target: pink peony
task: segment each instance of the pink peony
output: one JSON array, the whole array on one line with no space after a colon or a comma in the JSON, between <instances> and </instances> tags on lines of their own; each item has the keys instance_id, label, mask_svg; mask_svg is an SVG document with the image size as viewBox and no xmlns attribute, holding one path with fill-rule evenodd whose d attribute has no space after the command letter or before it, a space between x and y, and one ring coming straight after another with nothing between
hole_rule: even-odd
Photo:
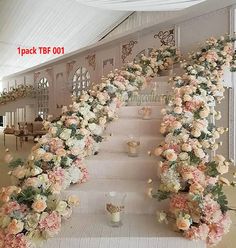
<instances>
[{"instance_id":1,"label":"pink peony","mask_svg":"<svg viewBox=\"0 0 236 248\"><path fill-rule=\"evenodd\" d=\"M19 211L21 208L20 204L14 201L12 201L7 203L6 203L2 206L1 211L3 213L7 215L9 215L13 212L15 211Z\"/></svg>"},{"instance_id":2,"label":"pink peony","mask_svg":"<svg viewBox=\"0 0 236 248\"><path fill-rule=\"evenodd\" d=\"M221 219L222 215L220 208L220 206L217 202L212 199L210 195L207 195L204 197L203 206L204 220L208 223L216 223Z\"/></svg>"},{"instance_id":3,"label":"pink peony","mask_svg":"<svg viewBox=\"0 0 236 248\"><path fill-rule=\"evenodd\" d=\"M205 241L207 239L209 231L209 229L208 225L204 224L202 224L197 227L193 226L188 230L185 233L185 237L191 240L203 240Z\"/></svg>"},{"instance_id":4,"label":"pink peony","mask_svg":"<svg viewBox=\"0 0 236 248\"><path fill-rule=\"evenodd\" d=\"M177 212L180 211L185 211L183 210L187 211L188 209L188 204L186 195L182 194L177 194L173 196L170 200L170 210L172 213L176 213L177 210Z\"/></svg>"},{"instance_id":5,"label":"pink peony","mask_svg":"<svg viewBox=\"0 0 236 248\"><path fill-rule=\"evenodd\" d=\"M26 238L23 234L14 235L10 234L7 234L4 241L5 241L3 247L6 248L28 248L29 246L29 245Z\"/></svg>"},{"instance_id":6,"label":"pink peony","mask_svg":"<svg viewBox=\"0 0 236 248\"><path fill-rule=\"evenodd\" d=\"M61 218L58 214L58 213L54 211L54 212L50 213L52 214L44 213L43 212L42 217L39 223L39 228L40 230L45 232L49 237L51 237L55 235L60 231L61 225Z\"/></svg>"},{"instance_id":7,"label":"pink peony","mask_svg":"<svg viewBox=\"0 0 236 248\"><path fill-rule=\"evenodd\" d=\"M53 138L49 141L50 151L54 153L59 149L64 148L64 144L63 140L59 139L60 138Z\"/></svg>"}]
</instances>

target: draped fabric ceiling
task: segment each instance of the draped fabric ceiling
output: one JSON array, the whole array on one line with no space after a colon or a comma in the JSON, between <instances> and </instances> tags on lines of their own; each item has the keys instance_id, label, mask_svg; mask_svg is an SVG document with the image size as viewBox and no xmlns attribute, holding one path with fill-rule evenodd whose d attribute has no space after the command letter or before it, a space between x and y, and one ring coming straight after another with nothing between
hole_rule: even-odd
<instances>
[{"instance_id":1,"label":"draped fabric ceiling","mask_svg":"<svg viewBox=\"0 0 236 248\"><path fill-rule=\"evenodd\" d=\"M130 11L143 10L161 11L166 10L177 10L188 7L204 0L122 0L24 0L0 0L0 80L4 76L20 71L53 59L62 55L46 54L37 54L20 56L17 51L18 47L24 48L39 47L64 47L65 53L69 53L96 42L131 13Z\"/></svg>"},{"instance_id":2,"label":"draped fabric ceiling","mask_svg":"<svg viewBox=\"0 0 236 248\"><path fill-rule=\"evenodd\" d=\"M202 2L207 1L205 0L85 0L77 0L77 1L86 5L103 9L111 10L130 11L174 11L183 9Z\"/></svg>"}]
</instances>

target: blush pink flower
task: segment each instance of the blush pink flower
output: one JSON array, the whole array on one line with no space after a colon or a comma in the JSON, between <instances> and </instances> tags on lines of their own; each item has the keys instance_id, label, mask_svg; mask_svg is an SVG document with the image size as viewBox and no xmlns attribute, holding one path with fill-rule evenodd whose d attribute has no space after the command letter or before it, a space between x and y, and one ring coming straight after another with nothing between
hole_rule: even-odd
<instances>
[{"instance_id":1,"label":"blush pink flower","mask_svg":"<svg viewBox=\"0 0 236 248\"><path fill-rule=\"evenodd\" d=\"M207 195L204 197L203 206L204 220L208 223L214 223L218 222L221 218L222 216L220 208L220 206L217 202L212 199L210 195Z\"/></svg>"},{"instance_id":2,"label":"blush pink flower","mask_svg":"<svg viewBox=\"0 0 236 248\"><path fill-rule=\"evenodd\" d=\"M207 61L212 62L217 61L217 60L219 57L215 51L209 50L211 51L209 51L204 55L206 56L204 56Z\"/></svg>"},{"instance_id":3,"label":"blush pink flower","mask_svg":"<svg viewBox=\"0 0 236 248\"><path fill-rule=\"evenodd\" d=\"M49 141L50 151L54 153L59 149L64 148L64 144L63 140L59 139L60 138L53 138Z\"/></svg>"},{"instance_id":4,"label":"blush pink flower","mask_svg":"<svg viewBox=\"0 0 236 248\"><path fill-rule=\"evenodd\" d=\"M80 179L79 183L83 183L88 181L89 174L87 168L83 167L85 168L80 168L81 171L83 175L82 176L81 181Z\"/></svg>"},{"instance_id":5,"label":"blush pink flower","mask_svg":"<svg viewBox=\"0 0 236 248\"><path fill-rule=\"evenodd\" d=\"M40 230L45 232L49 237L53 237L55 235L60 231L61 225L61 218L58 213L56 213L55 211L50 214L46 213L43 213L42 217L39 223L39 228Z\"/></svg>"},{"instance_id":6,"label":"blush pink flower","mask_svg":"<svg viewBox=\"0 0 236 248\"><path fill-rule=\"evenodd\" d=\"M188 211L188 204L186 195L182 194L177 194L173 196L170 200L170 211L173 213L175 213L179 211Z\"/></svg>"},{"instance_id":7,"label":"blush pink flower","mask_svg":"<svg viewBox=\"0 0 236 248\"><path fill-rule=\"evenodd\" d=\"M13 235L11 234L7 234L5 237L4 244L3 248L28 248L29 246L29 245L25 236L24 235L24 234Z\"/></svg>"},{"instance_id":8,"label":"blush pink flower","mask_svg":"<svg viewBox=\"0 0 236 248\"><path fill-rule=\"evenodd\" d=\"M21 207L19 203L18 205L18 203L14 201L10 201L10 202L4 204L1 208L1 212L7 215L11 214L12 212L21 210Z\"/></svg>"},{"instance_id":9,"label":"blush pink flower","mask_svg":"<svg viewBox=\"0 0 236 248\"><path fill-rule=\"evenodd\" d=\"M184 233L184 236L189 239L192 240L203 240L205 241L207 239L209 231L209 229L208 225L204 224L202 224L197 227L193 226L188 230Z\"/></svg>"},{"instance_id":10,"label":"blush pink flower","mask_svg":"<svg viewBox=\"0 0 236 248\"><path fill-rule=\"evenodd\" d=\"M72 125L78 125L79 121L79 118L76 116L71 116L67 117L65 121L65 125L68 127Z\"/></svg>"}]
</instances>

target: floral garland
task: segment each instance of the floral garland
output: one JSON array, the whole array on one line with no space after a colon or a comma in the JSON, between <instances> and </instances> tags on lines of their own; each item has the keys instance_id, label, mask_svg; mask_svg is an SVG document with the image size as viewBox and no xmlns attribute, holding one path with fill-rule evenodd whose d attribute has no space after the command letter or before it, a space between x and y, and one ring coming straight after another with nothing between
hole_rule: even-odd
<instances>
[{"instance_id":1,"label":"floral garland","mask_svg":"<svg viewBox=\"0 0 236 248\"><path fill-rule=\"evenodd\" d=\"M131 95L136 93L142 88L145 83L145 77L153 76L162 70L170 68L179 58L177 48L169 47L154 50L149 58L142 56L139 64L135 63L130 63L122 70L117 70L109 74L107 78L103 78L102 83L94 86L93 89L83 93L78 100L73 102L69 109L63 107L63 115L52 123L46 121L44 125L48 132L39 141L32 149L31 153L25 162L20 159L14 160L9 152L6 153L5 159L13 169L10 173L16 180L16 186L3 187L0 191L0 200L2 203L0 210L0 247L9 248L23 248L30 247L39 241L44 240L57 234L60 229L62 219L70 218L72 207L79 202L75 197L71 196L66 200L62 200L60 197L61 192L72 184L86 182L88 175L87 169L84 164L84 159L89 156L98 152L98 143L102 141L102 134L107 124L117 118L116 112L118 108L125 104Z\"/></svg>"},{"instance_id":2,"label":"floral garland","mask_svg":"<svg viewBox=\"0 0 236 248\"><path fill-rule=\"evenodd\" d=\"M35 92L34 87L31 85L19 85L15 88L13 87L7 92L3 91L0 95L0 104L6 104L6 103L14 101L20 98L23 98L29 96L33 96Z\"/></svg>"},{"instance_id":3,"label":"floral garland","mask_svg":"<svg viewBox=\"0 0 236 248\"><path fill-rule=\"evenodd\" d=\"M231 222L228 210L230 210L227 199L223 191L223 185L230 185L235 186L235 182L230 183L226 178L221 176L228 172L231 161L227 161L223 156L218 154L210 160L208 154L209 150L217 151L219 144L217 140L227 129L216 126L210 122L210 118L214 118L218 121L221 117L220 112L214 110L215 102L220 102L223 97L224 88L222 82L223 71L225 67L231 67L232 71L235 71L236 66L236 56L232 46L235 39L228 37L220 37L218 40L214 38L210 38L200 52L197 52L190 55L190 63L184 63L183 66L185 73L180 77L174 77L174 97L167 108L163 110L164 117L160 130L165 137L164 143L155 150L155 154L161 157L160 167L161 173L160 177L161 183L157 192L152 195L160 200L169 198L169 211L160 213L160 221L174 220L175 225L179 231L183 232L184 236L190 239L206 241L210 245L216 245L229 230Z\"/></svg>"}]
</instances>

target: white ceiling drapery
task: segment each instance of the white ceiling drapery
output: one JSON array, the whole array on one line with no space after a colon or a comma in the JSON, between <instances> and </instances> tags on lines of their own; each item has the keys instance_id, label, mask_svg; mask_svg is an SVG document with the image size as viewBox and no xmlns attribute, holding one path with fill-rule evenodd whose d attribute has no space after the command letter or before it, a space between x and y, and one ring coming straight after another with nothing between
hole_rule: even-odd
<instances>
[{"instance_id":1,"label":"white ceiling drapery","mask_svg":"<svg viewBox=\"0 0 236 248\"><path fill-rule=\"evenodd\" d=\"M85 0L76 0L82 4L93 7L104 9L114 10L127 11L174 11L184 9L196 4L206 1L207 0Z\"/></svg>"},{"instance_id":2,"label":"white ceiling drapery","mask_svg":"<svg viewBox=\"0 0 236 248\"><path fill-rule=\"evenodd\" d=\"M39 49L37 54L19 56L17 48L48 47L64 47L65 53L69 53L96 42L129 14L129 12L121 11L110 11L103 9L93 8L89 6L83 5L75 0L42 0L38 1L26 0L0 0L0 79L10 74L18 72L59 57L62 54L39 54Z\"/></svg>"}]
</instances>

